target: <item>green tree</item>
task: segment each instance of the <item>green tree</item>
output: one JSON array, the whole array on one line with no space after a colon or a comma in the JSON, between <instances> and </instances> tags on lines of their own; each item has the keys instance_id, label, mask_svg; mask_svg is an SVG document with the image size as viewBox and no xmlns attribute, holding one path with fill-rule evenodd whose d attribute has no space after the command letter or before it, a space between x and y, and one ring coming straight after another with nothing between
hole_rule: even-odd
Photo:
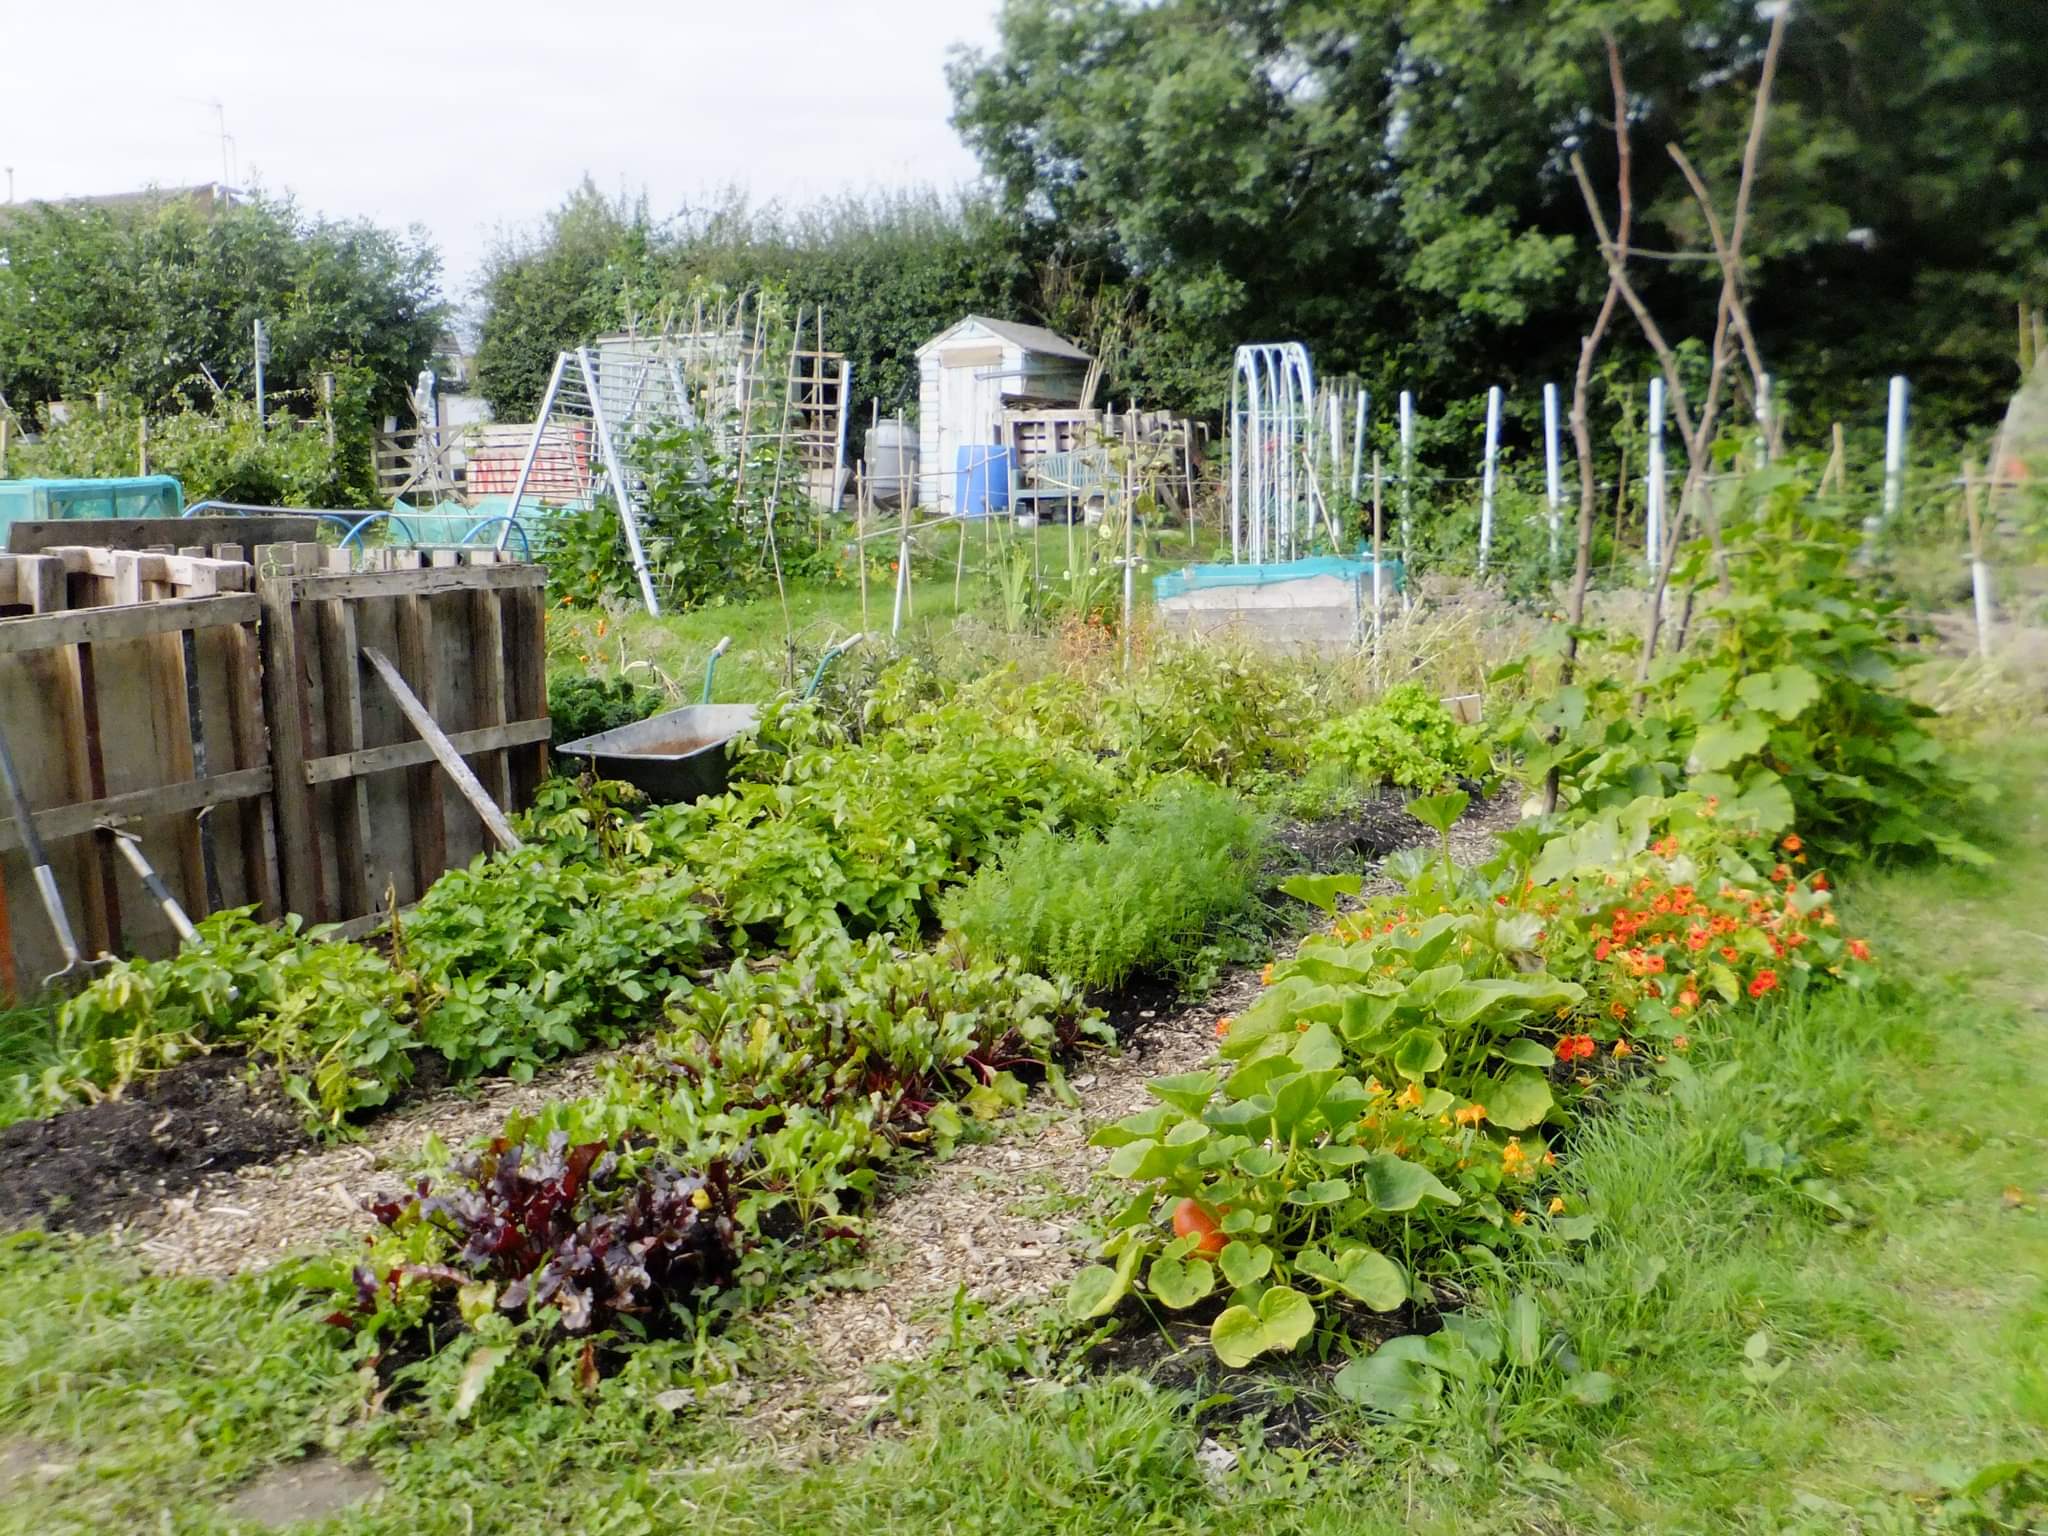
<instances>
[{"instance_id":1,"label":"green tree","mask_svg":"<svg viewBox=\"0 0 2048 1536\"><path fill-rule=\"evenodd\" d=\"M956 121L1016 218L1050 225L1063 245L1144 286L1148 310L1206 361L1216 404L1234 342L1288 335L1310 341L1322 367L1416 388L1435 402L1468 398L1487 385L1563 377L1604 276L1567 158L1577 148L1611 199L1613 167L1603 30L1620 39L1632 95L1639 244L1664 250L1705 248L1700 218L1664 145L1679 142L1725 199L1732 190L1767 25L1744 0L1005 0L997 48L955 58ZM1758 326L1773 363L1807 417L1872 406L1886 373L1904 369L1961 418L1983 418L2014 378L2008 339L2013 301L2048 290L2048 33L2025 0L1804 0L1791 26L1747 254ZM1675 335L1706 330L1719 277L1707 263L1645 261L1641 283Z\"/></svg>"},{"instance_id":2,"label":"green tree","mask_svg":"<svg viewBox=\"0 0 2048 1536\"><path fill-rule=\"evenodd\" d=\"M339 369L366 370L369 409L395 413L432 352L442 324L438 256L420 231L397 235L367 223L330 221L304 216L290 199L261 197L211 211L183 202L129 207L37 204L0 213L0 391L26 417L47 401L107 391L142 402L152 412L212 404L215 383L231 395L248 396L254 384L253 321L264 319L272 341L265 386L274 404L309 414L319 407L319 375Z\"/></svg>"},{"instance_id":3,"label":"green tree","mask_svg":"<svg viewBox=\"0 0 2048 1536\"><path fill-rule=\"evenodd\" d=\"M642 200L606 198L587 176L535 233L502 239L487 259L481 289L483 314L475 367L479 387L500 420L527 419L536 411L558 354L621 326L637 304L643 312L660 293L653 266L661 238Z\"/></svg>"},{"instance_id":4,"label":"green tree","mask_svg":"<svg viewBox=\"0 0 2048 1536\"><path fill-rule=\"evenodd\" d=\"M642 202L606 199L586 179L531 237L501 244L486 269L477 376L500 417L524 416L536 407L558 353L633 321L643 325L688 324L686 296L705 283L729 293L778 292L802 318L806 346L815 345L821 306L827 347L848 355L858 401L878 401L884 413L916 407L916 347L974 310L1038 319L1036 252L1020 239L1018 228L980 203L916 191L828 203L793 214L751 206L733 191L656 224Z\"/></svg>"}]
</instances>

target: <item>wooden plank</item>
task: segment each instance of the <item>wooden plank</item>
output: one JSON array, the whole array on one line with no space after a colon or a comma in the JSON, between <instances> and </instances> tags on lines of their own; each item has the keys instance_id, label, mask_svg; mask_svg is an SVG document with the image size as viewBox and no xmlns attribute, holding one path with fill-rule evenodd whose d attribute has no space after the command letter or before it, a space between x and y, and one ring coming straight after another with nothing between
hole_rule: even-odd
<instances>
[{"instance_id":1,"label":"wooden plank","mask_svg":"<svg viewBox=\"0 0 2048 1536\"><path fill-rule=\"evenodd\" d=\"M331 601L318 604L318 623L325 692L327 742L330 754L348 756L363 748L363 718L354 607L349 601ZM366 787L359 781L339 784L331 806L342 909L352 916L369 911L372 904L365 834L368 812ZM330 564L337 557L345 565L349 557L346 550L328 550Z\"/></svg>"},{"instance_id":2,"label":"wooden plank","mask_svg":"<svg viewBox=\"0 0 2048 1536\"><path fill-rule=\"evenodd\" d=\"M325 926L312 936L327 942L357 942L388 924L392 914L387 910L381 909L337 924ZM412 905L398 908L398 915L401 922L415 909Z\"/></svg>"},{"instance_id":3,"label":"wooden plank","mask_svg":"<svg viewBox=\"0 0 2048 1536\"><path fill-rule=\"evenodd\" d=\"M84 653L80 647L64 645L22 658L33 674L43 677L55 718L69 799L75 802L92 798L92 774L88 756L85 711ZM101 878L100 849L82 844L68 854L83 921L83 940L93 954L110 952L114 939ZM23 592L35 612L45 614L63 612L69 599L66 562L52 556L21 556L18 560Z\"/></svg>"},{"instance_id":4,"label":"wooden plank","mask_svg":"<svg viewBox=\"0 0 2048 1536\"><path fill-rule=\"evenodd\" d=\"M433 749L426 741L419 740L309 759L303 767L308 785L318 785L350 778L421 766L436 761ZM447 739L464 758L502 752L549 740L552 724L544 718L450 734Z\"/></svg>"},{"instance_id":5,"label":"wooden plank","mask_svg":"<svg viewBox=\"0 0 2048 1536\"><path fill-rule=\"evenodd\" d=\"M543 719L547 716L545 632L545 596L541 589L520 589L508 595L505 603L508 634L508 708L516 718ZM547 774L549 752L545 741L538 741L529 750L512 752L513 804L523 809L531 805L539 786Z\"/></svg>"},{"instance_id":6,"label":"wooden plank","mask_svg":"<svg viewBox=\"0 0 2048 1536\"><path fill-rule=\"evenodd\" d=\"M236 627L222 631L226 641L229 730L235 771L260 770L268 777L272 772L264 729L260 683L262 668L258 639L248 628ZM240 799L238 814L241 821L244 897L256 904L265 920L278 920L283 914L274 877L271 831L274 803L259 795Z\"/></svg>"},{"instance_id":7,"label":"wooden plank","mask_svg":"<svg viewBox=\"0 0 2048 1536\"><path fill-rule=\"evenodd\" d=\"M140 584L169 581L170 563L169 558L160 553L109 549L87 546L86 568L89 574L114 579L116 586L115 603L129 603L143 601Z\"/></svg>"},{"instance_id":8,"label":"wooden plank","mask_svg":"<svg viewBox=\"0 0 2048 1536\"><path fill-rule=\"evenodd\" d=\"M79 736L82 744L87 795L94 800L109 797L99 721L99 692L97 682L97 658L91 645L78 646L80 717ZM124 934L114 853L105 839L94 839L90 845L95 866L88 881L97 893L86 896L88 911L98 911L105 935L100 952L115 952Z\"/></svg>"},{"instance_id":9,"label":"wooden plank","mask_svg":"<svg viewBox=\"0 0 2048 1536\"><path fill-rule=\"evenodd\" d=\"M416 892L423 895L448 866L447 830L441 787L430 765L422 765L407 775L408 812L411 826ZM426 712L431 714L437 702L432 665L432 614L425 599L408 594L398 605L398 647L401 664L421 684ZM404 705L393 693L392 698L404 713ZM412 558L417 559L417 551L406 551Z\"/></svg>"},{"instance_id":10,"label":"wooden plank","mask_svg":"<svg viewBox=\"0 0 2048 1536\"><path fill-rule=\"evenodd\" d=\"M188 546L186 552L171 552L168 547L162 550L134 551L83 546L83 564L86 574L117 579L133 562L143 584L165 584L175 588L194 588L187 595L211 595L219 592L247 590L251 581L248 567L242 562L204 556L203 546Z\"/></svg>"},{"instance_id":11,"label":"wooden plank","mask_svg":"<svg viewBox=\"0 0 2048 1536\"><path fill-rule=\"evenodd\" d=\"M529 564L436 567L426 570L398 568L387 572L366 571L345 575L320 575L298 578L298 596L321 601L354 598L428 596L445 592L546 586L546 568Z\"/></svg>"},{"instance_id":12,"label":"wooden plank","mask_svg":"<svg viewBox=\"0 0 2048 1536\"><path fill-rule=\"evenodd\" d=\"M264 710L273 761L277 858L285 908L316 920L320 910L319 866L311 814L311 796L304 777L308 733L300 710L305 688L293 615L293 578L290 546L265 546L257 550L258 598L262 615Z\"/></svg>"},{"instance_id":13,"label":"wooden plank","mask_svg":"<svg viewBox=\"0 0 2048 1536\"><path fill-rule=\"evenodd\" d=\"M256 595L230 595L176 599L107 608L83 608L64 612L0 619L0 657L66 645L113 643L186 630L253 622L263 610Z\"/></svg>"},{"instance_id":14,"label":"wooden plank","mask_svg":"<svg viewBox=\"0 0 2048 1536\"><path fill-rule=\"evenodd\" d=\"M507 721L506 659L503 608L511 594L481 589L471 597L471 623L475 669L475 719L479 728L499 726ZM499 806L515 807L508 757L502 750L484 755L477 766L479 777Z\"/></svg>"},{"instance_id":15,"label":"wooden plank","mask_svg":"<svg viewBox=\"0 0 2048 1536\"><path fill-rule=\"evenodd\" d=\"M138 549L164 542L168 532L181 544L215 545L227 540L253 545L317 540L322 520L309 513L267 513L240 515L202 516L173 520L164 518L92 519L88 527L79 520L22 520L9 526L6 549L15 554L42 553L56 546L77 546L88 531L93 545L101 548Z\"/></svg>"},{"instance_id":16,"label":"wooden plank","mask_svg":"<svg viewBox=\"0 0 2048 1536\"><path fill-rule=\"evenodd\" d=\"M366 648L363 655L413 725L433 748L435 757L503 848L515 851L523 846L497 805L492 801L430 713L414 694L389 658L374 648Z\"/></svg>"},{"instance_id":17,"label":"wooden plank","mask_svg":"<svg viewBox=\"0 0 2048 1536\"><path fill-rule=\"evenodd\" d=\"M32 613L43 614L61 611L65 605L66 587L66 571L62 561L43 556L16 556L13 561L17 585L15 600L28 606Z\"/></svg>"},{"instance_id":18,"label":"wooden plank","mask_svg":"<svg viewBox=\"0 0 2048 1536\"><path fill-rule=\"evenodd\" d=\"M135 771L164 784L188 783L199 777L195 753L195 731L184 634L172 633L154 637L146 643L148 725L157 750L135 765ZM181 816L166 828L176 852L176 870L184 911L202 917L211 911L203 840L197 820ZM171 562L154 555L114 552L116 602L152 601L156 594L147 587L149 569L162 570L157 581L168 582ZM142 722L122 722L131 730Z\"/></svg>"},{"instance_id":19,"label":"wooden plank","mask_svg":"<svg viewBox=\"0 0 2048 1536\"><path fill-rule=\"evenodd\" d=\"M258 766L175 783L129 791L79 803L56 806L35 812L36 830L47 845L87 834L104 822L177 815L266 793L274 787L269 766ZM11 818L0 824L0 853L23 847L18 830Z\"/></svg>"}]
</instances>

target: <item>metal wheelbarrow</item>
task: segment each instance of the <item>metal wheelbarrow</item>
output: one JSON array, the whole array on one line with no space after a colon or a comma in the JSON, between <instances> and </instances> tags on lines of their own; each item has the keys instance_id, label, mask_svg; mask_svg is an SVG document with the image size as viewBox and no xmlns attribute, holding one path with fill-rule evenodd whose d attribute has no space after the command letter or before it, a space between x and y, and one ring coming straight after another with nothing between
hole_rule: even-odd
<instances>
[{"instance_id":1,"label":"metal wheelbarrow","mask_svg":"<svg viewBox=\"0 0 2048 1536\"><path fill-rule=\"evenodd\" d=\"M712 669L731 641L727 637L712 653L706 675L704 702L659 713L646 719L556 746L556 753L582 758L592 775L627 782L658 804L691 801L723 793L729 782L729 745L733 737L758 724L759 710L754 704L710 704ZM815 694L830 663L864 638L859 633L825 651L803 696Z\"/></svg>"}]
</instances>

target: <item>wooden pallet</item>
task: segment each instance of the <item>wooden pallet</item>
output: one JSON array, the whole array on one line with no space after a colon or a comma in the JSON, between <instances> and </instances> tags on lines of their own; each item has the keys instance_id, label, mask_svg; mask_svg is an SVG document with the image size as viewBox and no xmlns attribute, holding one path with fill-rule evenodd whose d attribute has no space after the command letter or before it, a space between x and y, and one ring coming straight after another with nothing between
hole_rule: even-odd
<instances>
[{"instance_id":1,"label":"wooden pallet","mask_svg":"<svg viewBox=\"0 0 2048 1536\"><path fill-rule=\"evenodd\" d=\"M259 546L246 561L234 545L137 552L61 545L36 555L0 556L0 632L0 715L80 940L93 952L152 955L175 948L175 934L100 829L110 823L138 833L145 855L193 918L234 905L366 929L391 900L409 905L443 872L498 843L362 653L380 649L497 808L527 806L545 769L544 570L485 551L374 551L367 558L315 543ZM60 963L12 820L0 820L0 993L23 996Z\"/></svg>"}]
</instances>

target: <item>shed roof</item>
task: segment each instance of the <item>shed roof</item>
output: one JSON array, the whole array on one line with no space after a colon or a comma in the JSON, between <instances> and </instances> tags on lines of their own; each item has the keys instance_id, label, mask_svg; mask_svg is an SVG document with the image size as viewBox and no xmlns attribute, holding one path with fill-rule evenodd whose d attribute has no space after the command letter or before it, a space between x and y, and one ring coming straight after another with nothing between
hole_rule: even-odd
<instances>
[{"instance_id":1,"label":"shed roof","mask_svg":"<svg viewBox=\"0 0 2048 1536\"><path fill-rule=\"evenodd\" d=\"M999 337L1030 352L1088 362L1093 361L1093 356L1048 328L970 314L917 349L917 355L922 356L950 339L965 326L978 325Z\"/></svg>"}]
</instances>

